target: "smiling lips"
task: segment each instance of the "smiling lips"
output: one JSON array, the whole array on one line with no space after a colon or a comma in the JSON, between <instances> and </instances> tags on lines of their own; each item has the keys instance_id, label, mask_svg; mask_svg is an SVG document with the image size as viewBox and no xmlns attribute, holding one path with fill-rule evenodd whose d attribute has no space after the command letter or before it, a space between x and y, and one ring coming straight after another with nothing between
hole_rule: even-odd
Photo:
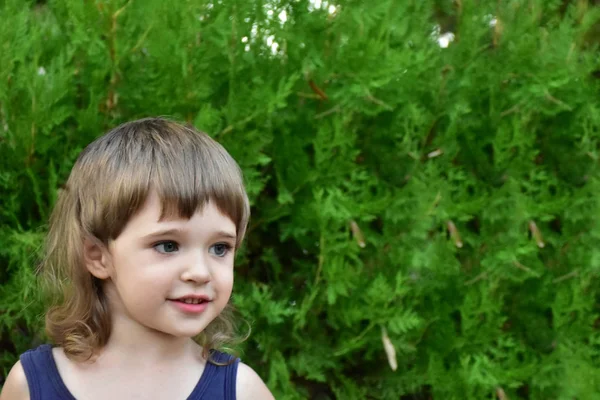
<instances>
[{"instance_id":1,"label":"smiling lips","mask_svg":"<svg viewBox=\"0 0 600 400\"><path fill-rule=\"evenodd\" d=\"M200 313L204 311L208 305L212 301L208 296L194 295L189 295L174 299L168 299L171 303L175 305L180 311L187 313Z\"/></svg>"},{"instance_id":2,"label":"smiling lips","mask_svg":"<svg viewBox=\"0 0 600 400\"><path fill-rule=\"evenodd\" d=\"M206 301L202 299L198 299L184 298L186 299L176 300L189 304L198 304L203 302Z\"/></svg>"}]
</instances>

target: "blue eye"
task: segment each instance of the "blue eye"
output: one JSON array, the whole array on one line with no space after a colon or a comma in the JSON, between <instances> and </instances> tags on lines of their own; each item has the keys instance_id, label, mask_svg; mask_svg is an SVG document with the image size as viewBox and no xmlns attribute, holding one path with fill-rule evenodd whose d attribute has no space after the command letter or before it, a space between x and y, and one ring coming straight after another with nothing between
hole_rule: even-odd
<instances>
[{"instance_id":1,"label":"blue eye","mask_svg":"<svg viewBox=\"0 0 600 400\"><path fill-rule=\"evenodd\" d=\"M179 250L178 244L176 242L170 241L165 241L156 244L152 247L160 253L166 254L175 252Z\"/></svg>"},{"instance_id":2,"label":"blue eye","mask_svg":"<svg viewBox=\"0 0 600 400\"><path fill-rule=\"evenodd\" d=\"M213 245L209 250L209 252L219 257L225 257L232 248L232 246L226 243L220 243Z\"/></svg>"}]
</instances>

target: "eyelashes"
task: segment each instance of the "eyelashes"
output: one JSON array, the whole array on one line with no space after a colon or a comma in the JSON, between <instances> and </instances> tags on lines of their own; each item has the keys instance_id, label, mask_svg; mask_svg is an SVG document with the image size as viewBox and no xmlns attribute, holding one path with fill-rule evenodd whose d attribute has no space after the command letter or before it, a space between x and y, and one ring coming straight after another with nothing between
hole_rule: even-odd
<instances>
[{"instance_id":1,"label":"eyelashes","mask_svg":"<svg viewBox=\"0 0 600 400\"><path fill-rule=\"evenodd\" d=\"M219 257L224 257L232 250L232 246L230 244L226 243L218 243L210 247L209 252L213 249L213 254Z\"/></svg>"},{"instance_id":2,"label":"eyelashes","mask_svg":"<svg viewBox=\"0 0 600 400\"><path fill-rule=\"evenodd\" d=\"M170 254L178 252L180 247L178 243L174 241L162 241L151 245L158 253L163 254ZM230 252L233 250L233 246L231 244L224 242L219 242L209 247L209 253L221 258L226 256Z\"/></svg>"},{"instance_id":3,"label":"eyelashes","mask_svg":"<svg viewBox=\"0 0 600 400\"><path fill-rule=\"evenodd\" d=\"M164 242L160 242L153 245L153 248L157 251L162 254L167 254L175 252L179 250L179 247L177 243L173 241L162 241Z\"/></svg>"}]
</instances>

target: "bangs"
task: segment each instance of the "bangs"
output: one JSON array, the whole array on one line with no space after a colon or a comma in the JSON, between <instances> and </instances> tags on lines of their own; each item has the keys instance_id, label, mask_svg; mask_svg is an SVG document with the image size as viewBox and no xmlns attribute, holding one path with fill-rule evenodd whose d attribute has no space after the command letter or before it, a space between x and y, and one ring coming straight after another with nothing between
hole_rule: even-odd
<instances>
[{"instance_id":1,"label":"bangs","mask_svg":"<svg viewBox=\"0 0 600 400\"><path fill-rule=\"evenodd\" d=\"M162 202L161 218L190 218L211 200L220 212L231 219L236 226L237 247L243 239L249 217L249 204L240 168L223 147L207 135L190 128L162 119L149 119L123 125L108 133L86 148L78 161L80 171L87 171L86 176L79 177L88 183L80 186L79 197L82 208L82 226L89 226L89 232L105 243L118 237L131 217L142 208L151 191L155 191Z\"/></svg>"},{"instance_id":2,"label":"bangs","mask_svg":"<svg viewBox=\"0 0 600 400\"><path fill-rule=\"evenodd\" d=\"M198 157L199 151L187 148L176 157L160 157L164 154L157 154L151 169L150 177L144 198L146 198L151 190L155 190L161 200L162 206L161 219L178 217L190 219L196 211L201 211L207 202L212 201L221 213L229 217L232 221L236 222L244 219L247 199L240 173L237 166L232 159L222 158L215 159L214 154L205 154L206 157Z\"/></svg>"}]
</instances>

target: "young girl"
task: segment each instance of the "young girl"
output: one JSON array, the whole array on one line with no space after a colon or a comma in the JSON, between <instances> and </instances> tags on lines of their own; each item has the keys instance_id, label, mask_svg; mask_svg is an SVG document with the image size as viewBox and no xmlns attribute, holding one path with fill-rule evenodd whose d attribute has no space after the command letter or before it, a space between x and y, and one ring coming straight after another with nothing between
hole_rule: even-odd
<instances>
[{"instance_id":1,"label":"young girl","mask_svg":"<svg viewBox=\"0 0 600 400\"><path fill-rule=\"evenodd\" d=\"M249 217L249 204L238 165L221 146L205 134L164 119L143 119L122 125L92 143L81 153L58 200L51 217L42 276L60 300L46 315L46 331L57 346L44 345L25 353L9 372L0 400L130 399L273 399L271 394L261 379L251 368L216 349L232 338L228 304L233 284L234 252L242 242Z\"/></svg>"}]
</instances>

